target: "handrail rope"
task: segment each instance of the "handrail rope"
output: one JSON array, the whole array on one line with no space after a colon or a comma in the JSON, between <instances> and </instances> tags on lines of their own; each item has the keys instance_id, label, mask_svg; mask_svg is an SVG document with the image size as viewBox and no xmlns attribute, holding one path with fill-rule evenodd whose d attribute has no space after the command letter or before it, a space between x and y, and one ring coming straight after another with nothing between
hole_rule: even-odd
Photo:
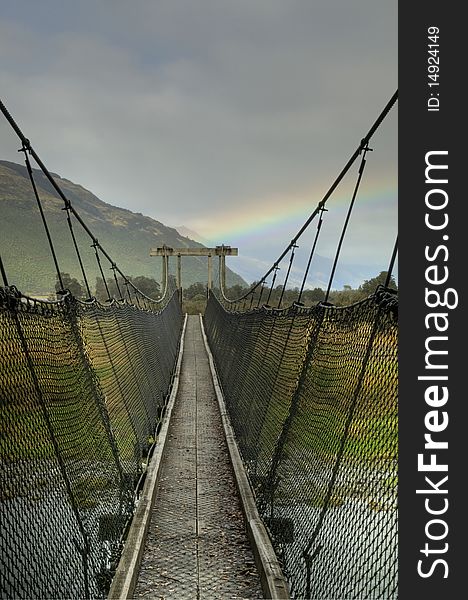
<instances>
[{"instance_id":1,"label":"handrail rope","mask_svg":"<svg viewBox=\"0 0 468 600\"><path fill-rule=\"evenodd\" d=\"M56 271L56 273L61 290L64 291L64 286L61 273L59 266L58 261L53 242L44 212L35 181L28 155L28 148L23 141L22 148L18 151L24 153L26 167L40 214L43 225L45 230Z\"/></svg>"},{"instance_id":2,"label":"handrail rope","mask_svg":"<svg viewBox=\"0 0 468 600\"><path fill-rule=\"evenodd\" d=\"M358 173L358 177L355 186L340 237L335 255L325 296L325 302L328 302L330 291L342 246L349 223L351 215L355 202L366 163L366 155L368 151L372 151L373 150L366 145L363 149L363 153Z\"/></svg>"},{"instance_id":3,"label":"handrail rope","mask_svg":"<svg viewBox=\"0 0 468 600\"><path fill-rule=\"evenodd\" d=\"M69 208L77 220L93 242L96 238L59 186L38 155L32 147L30 141L26 138L21 130L0 98L0 110L3 114L20 139L23 145L28 151L60 197ZM117 266L115 267L124 280L128 281L128 284L132 286L136 292L152 303L160 304L164 298L166 294L160 299L155 299L148 296L139 290ZM110 256L100 244L98 244L100 251L104 255L111 265L115 263Z\"/></svg>"},{"instance_id":4,"label":"handrail rope","mask_svg":"<svg viewBox=\"0 0 468 600\"><path fill-rule=\"evenodd\" d=\"M372 137L394 105L398 97L398 90L396 90L374 123L360 143L320 202L284 251L271 267L256 284L256 285L243 295L233 301L223 296L226 300L233 303L241 300L246 296L254 291L269 275L287 254L290 249L292 244L297 242L313 220L325 205L328 200L362 151L368 144Z\"/></svg>"}]
</instances>

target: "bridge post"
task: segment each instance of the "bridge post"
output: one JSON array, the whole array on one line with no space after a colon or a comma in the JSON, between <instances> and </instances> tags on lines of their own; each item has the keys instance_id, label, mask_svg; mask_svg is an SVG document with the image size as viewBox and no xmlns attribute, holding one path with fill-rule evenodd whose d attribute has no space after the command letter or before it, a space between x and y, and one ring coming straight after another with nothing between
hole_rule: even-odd
<instances>
[{"instance_id":1,"label":"bridge post","mask_svg":"<svg viewBox=\"0 0 468 600\"><path fill-rule=\"evenodd\" d=\"M225 254L220 255L221 261L221 283L223 291L226 289L226 271Z\"/></svg>"},{"instance_id":2,"label":"bridge post","mask_svg":"<svg viewBox=\"0 0 468 600\"><path fill-rule=\"evenodd\" d=\"M168 258L167 254L163 254L161 255L162 261L162 285L164 286L164 290L166 290L168 277Z\"/></svg>"},{"instance_id":3,"label":"bridge post","mask_svg":"<svg viewBox=\"0 0 468 600\"><path fill-rule=\"evenodd\" d=\"M212 256L210 253L208 256L208 290L209 292L212 288Z\"/></svg>"},{"instance_id":4,"label":"bridge post","mask_svg":"<svg viewBox=\"0 0 468 600\"><path fill-rule=\"evenodd\" d=\"M223 247L219 247L221 250L217 252L217 253L219 257L219 263L220 285L223 292L225 291L226 283L226 273L225 254L222 250Z\"/></svg>"},{"instance_id":5,"label":"bridge post","mask_svg":"<svg viewBox=\"0 0 468 600\"><path fill-rule=\"evenodd\" d=\"M181 255L182 254L178 253L177 258L177 286L180 290L181 288Z\"/></svg>"},{"instance_id":6,"label":"bridge post","mask_svg":"<svg viewBox=\"0 0 468 600\"><path fill-rule=\"evenodd\" d=\"M226 255L233 256L238 256L238 248L222 245L214 248L200 247L193 248L187 247L175 249L164 245L162 247L150 249L150 256L161 256L167 260L169 256L176 255L178 260L177 267L177 284L180 290L182 286L181 277L181 256L208 256L208 290L212 289L213 282L212 271L212 258L214 255L219 256L220 280L220 285L225 289L226 275L226 270L225 259ZM167 277L167 264L164 263L166 271L165 270L162 277Z\"/></svg>"}]
</instances>

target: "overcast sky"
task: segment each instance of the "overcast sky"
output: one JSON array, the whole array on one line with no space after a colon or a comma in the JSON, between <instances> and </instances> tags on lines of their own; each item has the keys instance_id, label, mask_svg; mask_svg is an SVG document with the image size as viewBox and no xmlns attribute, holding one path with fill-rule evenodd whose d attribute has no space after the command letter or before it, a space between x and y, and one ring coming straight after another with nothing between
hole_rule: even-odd
<instances>
[{"instance_id":1,"label":"overcast sky","mask_svg":"<svg viewBox=\"0 0 468 600\"><path fill-rule=\"evenodd\" d=\"M320 200L397 87L397 0L79 0L18 0L0 3L0 96L50 170L85 187L107 202L141 212L172 226L185 225L212 242L239 246L241 255L269 263L278 256ZM378 271L387 267L397 230L397 111L396 106L374 137L352 225L343 248L343 262L369 265ZM330 200L319 253L331 257L357 174L357 166ZM0 126L0 158L20 162L17 141L2 118ZM313 231L303 241L304 251L310 242Z\"/></svg>"}]
</instances>

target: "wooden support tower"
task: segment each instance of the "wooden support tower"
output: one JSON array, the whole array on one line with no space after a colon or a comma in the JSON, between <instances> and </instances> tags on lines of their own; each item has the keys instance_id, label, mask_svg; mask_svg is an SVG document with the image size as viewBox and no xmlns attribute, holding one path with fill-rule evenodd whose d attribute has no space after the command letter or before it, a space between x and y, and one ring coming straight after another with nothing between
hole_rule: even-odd
<instances>
[{"instance_id":1,"label":"wooden support tower","mask_svg":"<svg viewBox=\"0 0 468 600\"><path fill-rule=\"evenodd\" d=\"M174 248L164 245L161 247L155 248L151 248L150 252L150 256L161 256L163 260L163 270L167 268L167 261L170 256L177 256L177 284L178 288L182 288L181 271L181 256L193 256L197 257L204 256L208 256L208 290L212 289L212 284L213 280L212 273L212 256L218 256L220 263L220 273L222 288L225 289L226 277L225 256L238 256L238 248L234 248L230 246L221 245L214 248L200 247L194 247Z\"/></svg>"}]
</instances>

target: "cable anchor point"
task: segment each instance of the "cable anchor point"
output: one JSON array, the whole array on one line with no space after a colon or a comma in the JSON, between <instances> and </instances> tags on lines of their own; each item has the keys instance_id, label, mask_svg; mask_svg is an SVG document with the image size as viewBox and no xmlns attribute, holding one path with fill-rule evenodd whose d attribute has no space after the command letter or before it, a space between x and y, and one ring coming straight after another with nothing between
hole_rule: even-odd
<instances>
[{"instance_id":1,"label":"cable anchor point","mask_svg":"<svg viewBox=\"0 0 468 600\"><path fill-rule=\"evenodd\" d=\"M24 152L24 153L28 152L30 155L31 151L31 145L29 139L25 138L22 141L22 146L19 150L18 148L18 152Z\"/></svg>"},{"instance_id":2,"label":"cable anchor point","mask_svg":"<svg viewBox=\"0 0 468 600\"><path fill-rule=\"evenodd\" d=\"M374 151L373 149L369 147L369 140L368 140L365 138L364 137L361 141L360 145L359 154L361 154L364 150L364 154L365 153L369 151Z\"/></svg>"}]
</instances>

